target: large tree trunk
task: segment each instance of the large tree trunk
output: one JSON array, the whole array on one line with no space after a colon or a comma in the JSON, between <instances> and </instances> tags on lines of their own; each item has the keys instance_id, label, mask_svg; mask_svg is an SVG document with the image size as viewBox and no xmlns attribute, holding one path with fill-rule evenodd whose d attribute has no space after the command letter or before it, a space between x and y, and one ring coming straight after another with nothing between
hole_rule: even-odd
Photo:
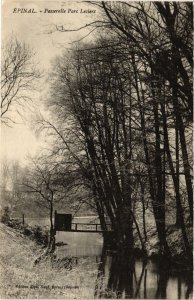
<instances>
[{"instance_id":1,"label":"large tree trunk","mask_svg":"<svg viewBox=\"0 0 194 300\"><path fill-rule=\"evenodd\" d=\"M140 119L142 131L143 143L145 158L148 170L148 174L150 190L150 195L152 200L152 204L155 221L160 245L160 251L162 255L170 255L169 250L166 239L165 216L165 205L163 195L164 195L163 190L162 166L160 148L160 136L159 129L158 110L158 106L156 98L155 100L155 95L153 95L153 106L155 126L155 164L154 166L156 174L153 177L153 166L151 163L148 147L148 142L146 136L146 129L145 122L144 109L142 104L138 82L138 75L137 70L135 66L135 61L133 61L133 66L135 78L135 83L137 95L138 104L140 113ZM152 88L152 93L154 94L153 86ZM156 176L156 182L153 181ZM144 97L142 92L142 98ZM144 98L143 101L144 104Z\"/></svg>"},{"instance_id":2,"label":"large tree trunk","mask_svg":"<svg viewBox=\"0 0 194 300\"><path fill-rule=\"evenodd\" d=\"M165 214L165 191L163 191L163 174L161 152L161 144L160 129L160 125L158 113L158 100L156 97L154 88L155 88L152 83L153 107L155 126L155 161L156 183L156 197L154 201L153 202L155 217L156 225L160 242L161 250L162 254L166 254L169 255L169 249L166 241Z\"/></svg>"},{"instance_id":3,"label":"large tree trunk","mask_svg":"<svg viewBox=\"0 0 194 300\"><path fill-rule=\"evenodd\" d=\"M188 157L187 144L185 136L185 130L182 117L181 114L181 109L179 103L178 96L177 79L178 81L177 74L177 53L176 49L172 46L172 52L173 72L172 95L173 105L175 117L175 126L179 133L181 147L182 153L182 158L185 176L186 188L187 188L188 202L190 210L190 216L192 222L193 220L193 194L192 183L191 178L189 161Z\"/></svg>"},{"instance_id":4,"label":"large tree trunk","mask_svg":"<svg viewBox=\"0 0 194 300\"><path fill-rule=\"evenodd\" d=\"M179 145L178 145L177 141L178 143L177 133L176 136L176 175L174 168L171 154L170 149L168 133L166 118L165 107L163 103L161 101L161 109L163 120L164 141L167 155L168 162L171 174L173 181L175 193L176 201L176 225L181 228L185 247L188 257L190 257L191 253L190 245L188 240L185 226L183 209L180 196L179 185L179 174L178 161L179 161L177 149ZM176 127L176 134L178 130ZM177 221L178 219L178 223L177 225Z\"/></svg>"},{"instance_id":5,"label":"large tree trunk","mask_svg":"<svg viewBox=\"0 0 194 300\"><path fill-rule=\"evenodd\" d=\"M179 168L179 134L177 126L175 129L175 143L176 161L176 178L175 182L177 191L178 191L179 191L180 187ZM178 192L178 197L176 197L176 225L177 227L181 227L181 219L182 207L180 197L180 193Z\"/></svg>"}]
</instances>

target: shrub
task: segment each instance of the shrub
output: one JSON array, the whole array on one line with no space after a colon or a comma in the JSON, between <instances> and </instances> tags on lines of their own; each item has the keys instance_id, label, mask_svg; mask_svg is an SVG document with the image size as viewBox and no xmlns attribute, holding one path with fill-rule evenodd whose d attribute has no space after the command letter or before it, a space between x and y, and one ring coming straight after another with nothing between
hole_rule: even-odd
<instances>
[{"instance_id":1,"label":"shrub","mask_svg":"<svg viewBox=\"0 0 194 300\"><path fill-rule=\"evenodd\" d=\"M39 244L46 246L48 245L48 231L47 231L39 226L35 226L33 227L24 223L24 226L20 220L7 218L6 225L17 230L26 236L30 237L29 238L34 240Z\"/></svg>"},{"instance_id":2,"label":"shrub","mask_svg":"<svg viewBox=\"0 0 194 300\"><path fill-rule=\"evenodd\" d=\"M5 223L6 225L9 221L10 219L10 213L11 213L9 208L7 205L5 208L4 206L2 217L1 218L1 222Z\"/></svg>"},{"instance_id":3,"label":"shrub","mask_svg":"<svg viewBox=\"0 0 194 300\"><path fill-rule=\"evenodd\" d=\"M27 226L24 225L23 232L23 234L27 236L31 236L33 233L31 228Z\"/></svg>"},{"instance_id":4,"label":"shrub","mask_svg":"<svg viewBox=\"0 0 194 300\"><path fill-rule=\"evenodd\" d=\"M20 221L16 219L10 219L7 224L8 226L15 229L19 229L19 230L23 229L23 225L22 225L21 221Z\"/></svg>"},{"instance_id":5,"label":"shrub","mask_svg":"<svg viewBox=\"0 0 194 300\"><path fill-rule=\"evenodd\" d=\"M38 244L42 244L47 245L48 241L48 236L46 232L43 232L42 228L39 226L35 226L33 229L33 236L35 240L36 240Z\"/></svg>"}]
</instances>

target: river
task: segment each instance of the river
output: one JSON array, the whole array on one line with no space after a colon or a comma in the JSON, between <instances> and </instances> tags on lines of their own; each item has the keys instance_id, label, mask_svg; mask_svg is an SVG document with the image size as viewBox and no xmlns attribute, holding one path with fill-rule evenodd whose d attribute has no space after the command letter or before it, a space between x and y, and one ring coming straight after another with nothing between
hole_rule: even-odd
<instances>
[{"instance_id":1,"label":"river","mask_svg":"<svg viewBox=\"0 0 194 300\"><path fill-rule=\"evenodd\" d=\"M87 279L89 289L95 298L117 298L156 299L192 299L192 274L182 270L181 268L173 267L162 261L157 262L152 260L146 262L141 259L136 259L127 264L126 258L121 258L115 253L104 249L102 236L98 233L66 232L57 232L56 237L56 245L56 255L58 260L64 261L64 267L72 271L72 269L77 270L75 277L76 285L82 286L81 278ZM48 220L44 219L38 221L34 219L27 219L26 222L32 225L38 224L41 226L48 225ZM87 218L74 218L74 222L84 223L93 221L95 220L89 217ZM78 288L77 293L80 293Z\"/></svg>"}]
</instances>

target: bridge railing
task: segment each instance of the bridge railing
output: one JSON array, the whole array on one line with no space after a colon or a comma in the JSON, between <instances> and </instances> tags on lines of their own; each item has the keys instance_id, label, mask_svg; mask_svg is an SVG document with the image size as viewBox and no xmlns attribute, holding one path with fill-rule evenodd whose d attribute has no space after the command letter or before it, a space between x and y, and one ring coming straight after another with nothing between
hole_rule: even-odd
<instances>
[{"instance_id":1,"label":"bridge railing","mask_svg":"<svg viewBox=\"0 0 194 300\"><path fill-rule=\"evenodd\" d=\"M90 230L98 232L101 231L103 231L101 227L101 224L91 223L72 223L71 230L80 231L78 230L90 231ZM107 229L108 231L111 230L111 225L109 224L107 224Z\"/></svg>"}]
</instances>

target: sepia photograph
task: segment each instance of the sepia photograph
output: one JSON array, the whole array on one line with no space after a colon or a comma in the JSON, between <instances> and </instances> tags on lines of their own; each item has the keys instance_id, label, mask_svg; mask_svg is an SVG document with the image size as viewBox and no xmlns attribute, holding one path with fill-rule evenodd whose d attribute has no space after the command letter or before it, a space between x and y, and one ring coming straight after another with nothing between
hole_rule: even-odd
<instances>
[{"instance_id":1,"label":"sepia photograph","mask_svg":"<svg viewBox=\"0 0 194 300\"><path fill-rule=\"evenodd\" d=\"M193 299L193 93L193 1L126 1L3 0L1 4L1 75L0 150L0 299Z\"/></svg>"}]
</instances>

